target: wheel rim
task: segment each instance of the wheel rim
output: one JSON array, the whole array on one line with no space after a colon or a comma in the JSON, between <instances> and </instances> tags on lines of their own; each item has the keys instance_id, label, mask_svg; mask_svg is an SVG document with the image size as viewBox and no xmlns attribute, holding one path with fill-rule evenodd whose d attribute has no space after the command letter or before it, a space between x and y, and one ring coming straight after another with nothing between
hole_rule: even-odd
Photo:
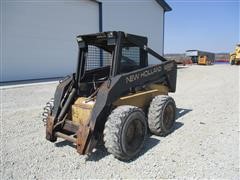
<instances>
[{"instance_id":1,"label":"wheel rim","mask_svg":"<svg viewBox=\"0 0 240 180\"><path fill-rule=\"evenodd\" d=\"M163 117L164 126L166 129L167 130L171 129L173 125L175 117L175 113L173 104L172 103L168 103L165 108L164 112Z\"/></svg>"},{"instance_id":2,"label":"wheel rim","mask_svg":"<svg viewBox=\"0 0 240 180\"><path fill-rule=\"evenodd\" d=\"M128 123L124 129L125 129L123 132L123 140L122 144L123 146L123 150L129 155L133 155L137 153L143 143L145 136L145 127L143 123L143 122L138 119L133 119Z\"/></svg>"}]
</instances>

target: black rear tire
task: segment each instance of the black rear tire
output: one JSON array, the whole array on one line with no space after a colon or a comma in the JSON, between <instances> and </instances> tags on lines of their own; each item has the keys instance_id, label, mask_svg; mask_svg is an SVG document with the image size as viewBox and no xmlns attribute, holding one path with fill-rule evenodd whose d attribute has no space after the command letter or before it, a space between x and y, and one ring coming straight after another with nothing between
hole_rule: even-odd
<instances>
[{"instance_id":1,"label":"black rear tire","mask_svg":"<svg viewBox=\"0 0 240 180\"><path fill-rule=\"evenodd\" d=\"M108 152L112 154L117 158L121 160L129 160L135 157L139 153L143 146L146 137L147 129L147 124L145 116L143 111L139 108L134 106L124 105L125 106L120 106L113 110L105 124L104 133L104 137L105 147L107 148Z\"/></svg>"},{"instance_id":2,"label":"black rear tire","mask_svg":"<svg viewBox=\"0 0 240 180\"><path fill-rule=\"evenodd\" d=\"M160 136L165 136L172 132L173 131L176 115L176 107L174 99L172 97L165 95L158 95L160 96L156 96L152 101L149 108L148 117L148 123L150 131L154 134Z\"/></svg>"}]
</instances>

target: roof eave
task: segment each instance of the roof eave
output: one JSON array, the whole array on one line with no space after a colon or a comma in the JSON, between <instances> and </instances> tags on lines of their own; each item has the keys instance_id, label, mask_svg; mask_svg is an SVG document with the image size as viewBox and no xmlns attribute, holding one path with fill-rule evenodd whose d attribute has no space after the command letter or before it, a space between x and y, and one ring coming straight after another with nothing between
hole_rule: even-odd
<instances>
[{"instance_id":1,"label":"roof eave","mask_svg":"<svg viewBox=\"0 0 240 180\"><path fill-rule=\"evenodd\" d=\"M165 12L170 11L173 9L163 0L156 0L157 3L163 8Z\"/></svg>"},{"instance_id":2,"label":"roof eave","mask_svg":"<svg viewBox=\"0 0 240 180\"><path fill-rule=\"evenodd\" d=\"M165 12L170 11L173 9L163 0L156 0L157 3L163 8ZM102 3L102 0L91 0L89 1L94 1L98 3Z\"/></svg>"}]
</instances>

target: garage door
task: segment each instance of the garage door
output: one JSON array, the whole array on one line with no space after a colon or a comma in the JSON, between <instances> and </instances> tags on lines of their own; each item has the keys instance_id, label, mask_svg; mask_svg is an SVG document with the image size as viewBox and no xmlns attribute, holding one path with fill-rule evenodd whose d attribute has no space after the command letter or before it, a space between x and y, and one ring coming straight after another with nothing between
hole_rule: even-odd
<instances>
[{"instance_id":1,"label":"garage door","mask_svg":"<svg viewBox=\"0 0 240 180\"><path fill-rule=\"evenodd\" d=\"M99 20L98 3L94 1L86 0L66 1L61 0L57 1L2 1L1 6L2 15L1 30L2 36L1 40L3 45L2 49L1 82L10 81L56 77L61 77L74 72L77 58L78 50L75 37L79 34L91 33L99 31Z\"/></svg>"}]
</instances>

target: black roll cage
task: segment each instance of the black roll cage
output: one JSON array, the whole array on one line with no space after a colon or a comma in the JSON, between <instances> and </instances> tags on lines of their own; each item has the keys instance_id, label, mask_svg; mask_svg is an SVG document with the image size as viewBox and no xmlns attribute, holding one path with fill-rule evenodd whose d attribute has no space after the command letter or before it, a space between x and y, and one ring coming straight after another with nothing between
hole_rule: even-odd
<instances>
[{"instance_id":1,"label":"black roll cage","mask_svg":"<svg viewBox=\"0 0 240 180\"><path fill-rule=\"evenodd\" d=\"M122 48L125 47L139 47L140 49L140 68L143 68L148 66L148 58L147 54L146 49L143 48L147 46L147 39L146 37L129 34L120 31L116 32L117 31L113 31L111 32L107 32L85 35L77 36L78 46L79 44L79 50L78 63L76 73L76 80L79 84L84 74L85 70L86 55L85 57L84 54L88 52L88 45L92 45L104 50L112 54L113 58L112 59L109 77L113 77L120 73L120 62L122 55ZM100 61L102 60L102 51L100 51ZM100 67L101 65L102 67L102 62L100 62Z\"/></svg>"}]
</instances>

